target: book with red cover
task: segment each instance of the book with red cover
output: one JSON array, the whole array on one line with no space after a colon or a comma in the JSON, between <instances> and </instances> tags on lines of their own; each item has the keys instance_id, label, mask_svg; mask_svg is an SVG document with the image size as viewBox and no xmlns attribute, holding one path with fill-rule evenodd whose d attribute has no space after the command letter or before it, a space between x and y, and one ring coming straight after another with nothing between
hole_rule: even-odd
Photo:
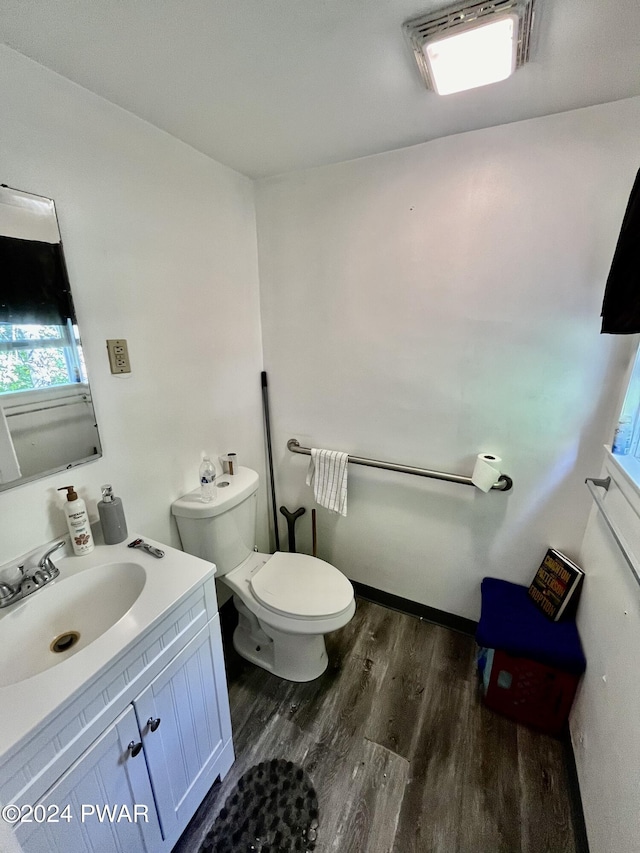
<instances>
[{"instance_id":1,"label":"book with red cover","mask_svg":"<svg viewBox=\"0 0 640 853\"><path fill-rule=\"evenodd\" d=\"M528 590L528 595L540 610L552 621L557 621L574 617L576 610L584 576L583 570L561 552L553 548L549 548Z\"/></svg>"}]
</instances>

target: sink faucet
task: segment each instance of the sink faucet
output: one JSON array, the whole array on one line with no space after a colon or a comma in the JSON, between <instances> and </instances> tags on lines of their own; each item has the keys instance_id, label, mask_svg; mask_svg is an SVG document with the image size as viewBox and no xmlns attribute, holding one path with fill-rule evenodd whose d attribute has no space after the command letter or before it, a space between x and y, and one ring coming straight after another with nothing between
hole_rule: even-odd
<instances>
[{"instance_id":1,"label":"sink faucet","mask_svg":"<svg viewBox=\"0 0 640 853\"><path fill-rule=\"evenodd\" d=\"M59 574L59 571L53 563L51 559L51 555L65 544L64 539L50 548L45 553L40 559L38 563L38 571L42 572L46 577L47 573L49 576L47 580L51 579Z\"/></svg>"},{"instance_id":2,"label":"sink faucet","mask_svg":"<svg viewBox=\"0 0 640 853\"><path fill-rule=\"evenodd\" d=\"M8 604L12 602L15 598L16 593L15 589L6 583L0 583L0 607L6 606Z\"/></svg>"},{"instance_id":3,"label":"sink faucet","mask_svg":"<svg viewBox=\"0 0 640 853\"><path fill-rule=\"evenodd\" d=\"M22 577L19 583L14 586L4 582L0 583L0 608L10 605L39 589L59 575L59 570L51 560L51 555L66 543L62 540L46 551L38 562L36 570L30 575L25 575L23 566L19 567Z\"/></svg>"}]
</instances>

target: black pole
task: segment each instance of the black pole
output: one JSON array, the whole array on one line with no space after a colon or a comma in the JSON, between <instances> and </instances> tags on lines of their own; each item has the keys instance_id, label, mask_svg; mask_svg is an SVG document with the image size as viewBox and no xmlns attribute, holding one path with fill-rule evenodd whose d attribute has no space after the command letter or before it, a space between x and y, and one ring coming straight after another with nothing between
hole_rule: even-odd
<instances>
[{"instance_id":1,"label":"black pole","mask_svg":"<svg viewBox=\"0 0 640 853\"><path fill-rule=\"evenodd\" d=\"M275 550L279 552L280 548L278 525L278 518L276 504L275 486L273 465L269 410L268 393L267 372L261 371L261 379L265 427L269 470L272 508L275 543Z\"/></svg>"}]
</instances>

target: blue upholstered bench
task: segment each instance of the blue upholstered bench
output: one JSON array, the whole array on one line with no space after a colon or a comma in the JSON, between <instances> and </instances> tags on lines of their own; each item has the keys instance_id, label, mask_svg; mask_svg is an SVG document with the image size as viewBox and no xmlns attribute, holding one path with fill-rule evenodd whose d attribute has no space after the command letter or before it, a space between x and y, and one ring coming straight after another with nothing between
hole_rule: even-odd
<instances>
[{"instance_id":1,"label":"blue upholstered bench","mask_svg":"<svg viewBox=\"0 0 640 853\"><path fill-rule=\"evenodd\" d=\"M575 620L551 622L528 597L527 587L487 576L481 583L482 611L475 638L481 649L479 660L484 671L485 699L487 706L518 721L551 734L559 734L567 719L579 680L587 665Z\"/></svg>"}]
</instances>

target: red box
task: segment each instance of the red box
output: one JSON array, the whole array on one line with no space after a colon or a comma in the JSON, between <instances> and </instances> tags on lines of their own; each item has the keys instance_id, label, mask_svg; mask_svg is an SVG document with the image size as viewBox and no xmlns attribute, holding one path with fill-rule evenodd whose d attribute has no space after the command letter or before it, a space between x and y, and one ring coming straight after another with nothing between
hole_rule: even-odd
<instances>
[{"instance_id":1,"label":"red box","mask_svg":"<svg viewBox=\"0 0 640 853\"><path fill-rule=\"evenodd\" d=\"M559 734L567 719L580 677L529 659L511 656L503 651L495 649L484 702L488 707L510 718L551 735Z\"/></svg>"}]
</instances>

